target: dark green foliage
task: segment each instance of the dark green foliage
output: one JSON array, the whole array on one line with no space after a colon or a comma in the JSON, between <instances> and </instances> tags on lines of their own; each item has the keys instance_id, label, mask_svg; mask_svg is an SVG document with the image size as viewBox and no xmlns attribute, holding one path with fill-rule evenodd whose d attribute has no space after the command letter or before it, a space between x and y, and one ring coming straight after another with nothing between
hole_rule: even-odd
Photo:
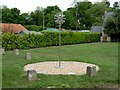
<instances>
[{"instance_id":1,"label":"dark green foliage","mask_svg":"<svg viewBox=\"0 0 120 90\"><path fill-rule=\"evenodd\" d=\"M113 6L116 10L119 6L117 1L115 1L113 5Z\"/></svg>"},{"instance_id":2,"label":"dark green foliage","mask_svg":"<svg viewBox=\"0 0 120 90\"><path fill-rule=\"evenodd\" d=\"M74 30L89 29L93 26L91 25L102 25L102 18L101 18L104 14L105 10L106 10L106 4L102 3L96 3L92 4L91 2L81 2L79 3L78 3L73 7L68 8L67 10L63 12L65 15L65 17L66 19L64 24L62 24L62 28ZM1 11L2 9L2 22L5 23L18 23L24 25L32 25L43 26L53 28L58 28L58 25L56 24L54 18L56 13L61 12L60 8L57 6L49 6L45 8L40 7L36 7L36 9L35 10L28 13L29 12L24 13L20 13L20 10L16 8L12 8L10 9L6 6L4 6L0 8ZM109 8L107 8L107 9L111 9ZM79 23L78 21L79 19Z\"/></svg>"},{"instance_id":3,"label":"dark green foliage","mask_svg":"<svg viewBox=\"0 0 120 90\"><path fill-rule=\"evenodd\" d=\"M38 25L42 26L43 24L42 20L43 22L43 8L41 7L37 7L34 11L30 13L30 18L31 18L30 22L32 22L31 25L35 25L40 26Z\"/></svg>"},{"instance_id":4,"label":"dark green foliage","mask_svg":"<svg viewBox=\"0 0 120 90\"><path fill-rule=\"evenodd\" d=\"M59 39L59 33L55 32L54 33L52 32L53 33L49 32L44 32L44 34L43 35L39 35L29 34L24 36L16 35L12 33L5 33L1 36L3 37L2 44L3 48L5 48L7 50L11 50L16 48L21 49L37 48L40 47L53 46L57 46L59 42L58 43ZM71 32L62 32L61 35L62 39L61 37L61 43L62 45L77 44L83 43L94 42L99 42L100 40L100 35L96 33L89 33L73 32L75 33Z\"/></svg>"},{"instance_id":5,"label":"dark green foliage","mask_svg":"<svg viewBox=\"0 0 120 90\"><path fill-rule=\"evenodd\" d=\"M113 15L112 15L106 20L104 28L104 32L109 35L111 36L115 36L119 37L120 31L120 9L116 9L115 11L114 9Z\"/></svg>"},{"instance_id":6,"label":"dark green foliage","mask_svg":"<svg viewBox=\"0 0 120 90\"><path fill-rule=\"evenodd\" d=\"M43 30L43 27L41 26L31 25L28 25L24 26L27 30L32 31L37 31L38 32Z\"/></svg>"},{"instance_id":7,"label":"dark green foliage","mask_svg":"<svg viewBox=\"0 0 120 90\"><path fill-rule=\"evenodd\" d=\"M8 50L15 49L13 48L18 48L20 43L20 37L19 36L12 33L4 33L2 36L2 47Z\"/></svg>"},{"instance_id":8,"label":"dark green foliage","mask_svg":"<svg viewBox=\"0 0 120 90\"><path fill-rule=\"evenodd\" d=\"M45 26L48 27L56 27L55 20L54 21L55 14L56 14L61 11L58 6L48 6L48 7L44 9L44 18Z\"/></svg>"},{"instance_id":9,"label":"dark green foliage","mask_svg":"<svg viewBox=\"0 0 120 90\"><path fill-rule=\"evenodd\" d=\"M20 15L20 10L16 8L11 8L10 10L7 6L3 6L1 9L2 15L2 22L5 23L18 23L22 24L22 19Z\"/></svg>"}]
</instances>

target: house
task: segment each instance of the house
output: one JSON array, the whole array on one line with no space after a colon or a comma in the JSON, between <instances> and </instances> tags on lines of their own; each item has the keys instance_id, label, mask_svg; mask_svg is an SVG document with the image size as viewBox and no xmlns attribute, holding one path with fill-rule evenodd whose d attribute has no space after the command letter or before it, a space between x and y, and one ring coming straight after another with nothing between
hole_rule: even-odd
<instances>
[{"instance_id":1,"label":"house","mask_svg":"<svg viewBox=\"0 0 120 90\"><path fill-rule=\"evenodd\" d=\"M0 23L0 28L2 29L2 33L11 32L17 34L18 34L22 31L28 31L25 27L20 24L16 24L6 23Z\"/></svg>"},{"instance_id":2,"label":"house","mask_svg":"<svg viewBox=\"0 0 120 90\"><path fill-rule=\"evenodd\" d=\"M103 17L103 26L93 26L91 30L93 32L98 32L102 35L100 36L109 36L105 34L104 35L103 28L105 25L106 20L114 13L111 11L106 11Z\"/></svg>"},{"instance_id":3,"label":"house","mask_svg":"<svg viewBox=\"0 0 120 90\"><path fill-rule=\"evenodd\" d=\"M105 14L103 26L104 26L107 19L112 15L114 15L114 12L112 11L107 11ZM112 42L120 42L120 37L117 35L112 35L111 37L110 35L111 41ZM120 0L118 4L119 8L117 9L120 9ZM104 35L105 35L105 34L104 33Z\"/></svg>"},{"instance_id":4,"label":"house","mask_svg":"<svg viewBox=\"0 0 120 90\"><path fill-rule=\"evenodd\" d=\"M107 20L110 16L113 15L113 11L105 11L105 13L103 17L103 27L104 27ZM102 36L106 36L106 34L104 34L104 32L102 33ZM104 28L103 28L104 29Z\"/></svg>"},{"instance_id":5,"label":"house","mask_svg":"<svg viewBox=\"0 0 120 90\"><path fill-rule=\"evenodd\" d=\"M104 27L106 20L114 13L112 11L108 11L104 13L106 14L103 16L104 21L103 19L103 25Z\"/></svg>"},{"instance_id":6,"label":"house","mask_svg":"<svg viewBox=\"0 0 120 90\"><path fill-rule=\"evenodd\" d=\"M118 3L118 9L120 9L120 0Z\"/></svg>"},{"instance_id":7,"label":"house","mask_svg":"<svg viewBox=\"0 0 120 90\"><path fill-rule=\"evenodd\" d=\"M101 26L93 26L91 32L97 32L101 34L102 36L103 31L103 27Z\"/></svg>"}]
</instances>

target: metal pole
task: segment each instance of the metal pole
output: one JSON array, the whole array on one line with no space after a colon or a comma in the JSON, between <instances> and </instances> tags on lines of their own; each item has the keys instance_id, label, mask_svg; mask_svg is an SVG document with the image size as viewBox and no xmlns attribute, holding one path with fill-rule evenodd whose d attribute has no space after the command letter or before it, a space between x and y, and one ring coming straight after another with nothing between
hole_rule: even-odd
<instances>
[{"instance_id":1,"label":"metal pole","mask_svg":"<svg viewBox=\"0 0 120 90\"><path fill-rule=\"evenodd\" d=\"M65 17L64 19L65 14L64 16L63 13L58 13L54 16L57 17L54 19L56 19L55 23L56 21L59 25L59 49L58 53L59 55L59 59L58 60L59 64L58 68L63 68L63 66L61 66L60 56L61 52L60 48L61 50L60 46L61 48L61 26L64 21Z\"/></svg>"},{"instance_id":2,"label":"metal pole","mask_svg":"<svg viewBox=\"0 0 120 90\"><path fill-rule=\"evenodd\" d=\"M43 10L43 31L44 29L44 8Z\"/></svg>"},{"instance_id":3,"label":"metal pole","mask_svg":"<svg viewBox=\"0 0 120 90\"><path fill-rule=\"evenodd\" d=\"M60 57L60 53L61 41L61 30L60 32L61 27L61 23L59 21L59 68L61 68L61 64Z\"/></svg>"},{"instance_id":4,"label":"metal pole","mask_svg":"<svg viewBox=\"0 0 120 90\"><path fill-rule=\"evenodd\" d=\"M77 19L78 21L77 16L77 3L76 6L76 33L77 31Z\"/></svg>"}]
</instances>

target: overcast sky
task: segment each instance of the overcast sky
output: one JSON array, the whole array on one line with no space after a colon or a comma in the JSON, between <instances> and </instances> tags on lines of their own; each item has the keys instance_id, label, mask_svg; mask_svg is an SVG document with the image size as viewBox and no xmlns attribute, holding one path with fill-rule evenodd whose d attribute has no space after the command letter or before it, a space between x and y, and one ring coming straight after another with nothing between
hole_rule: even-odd
<instances>
[{"instance_id":1,"label":"overcast sky","mask_svg":"<svg viewBox=\"0 0 120 90\"><path fill-rule=\"evenodd\" d=\"M37 6L45 8L48 6L51 6L58 5L59 8L63 11L67 10L67 8L71 7L71 3L72 4L74 0L0 0L0 5L5 5L9 8L14 8L14 7L18 8L21 12L21 13L34 11L35 10ZM115 1L119 1L117 0L109 0L111 4L111 7ZM88 1L95 2L98 1L96 2L100 1L99 2L102 0L89 0Z\"/></svg>"}]
</instances>

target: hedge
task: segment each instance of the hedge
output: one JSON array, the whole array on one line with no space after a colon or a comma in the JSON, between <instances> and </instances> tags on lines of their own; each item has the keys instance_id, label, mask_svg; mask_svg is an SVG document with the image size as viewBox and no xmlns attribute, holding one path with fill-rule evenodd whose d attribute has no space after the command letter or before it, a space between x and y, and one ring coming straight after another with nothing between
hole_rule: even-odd
<instances>
[{"instance_id":1,"label":"hedge","mask_svg":"<svg viewBox=\"0 0 120 90\"><path fill-rule=\"evenodd\" d=\"M23 49L36 48L50 46L55 46L59 45L59 36L58 38L59 34L58 32L45 32L41 35L38 35L30 34L22 36L21 36L17 34L10 33L6 33L2 34L2 47L6 50L12 50L17 48L18 49ZM90 33L74 32L62 32L61 35L61 43L62 45L77 44L84 43L95 42L99 42L100 40L100 35L97 33Z\"/></svg>"},{"instance_id":2,"label":"hedge","mask_svg":"<svg viewBox=\"0 0 120 90\"><path fill-rule=\"evenodd\" d=\"M27 26L23 26L28 30L31 31L35 31L39 32L43 30L43 26L31 25L25 25Z\"/></svg>"}]
</instances>

